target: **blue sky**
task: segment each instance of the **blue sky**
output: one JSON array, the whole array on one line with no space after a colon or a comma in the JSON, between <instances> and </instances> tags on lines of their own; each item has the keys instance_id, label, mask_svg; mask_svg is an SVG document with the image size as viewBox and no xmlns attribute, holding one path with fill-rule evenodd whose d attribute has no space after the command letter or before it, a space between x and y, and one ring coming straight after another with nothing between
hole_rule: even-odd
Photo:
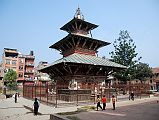
<instances>
[{"instance_id":1,"label":"blue sky","mask_svg":"<svg viewBox=\"0 0 159 120\"><path fill-rule=\"evenodd\" d=\"M57 50L51 49L48 47L61 39L68 34L60 29L63 25L72 19L79 4L86 21L94 23L100 26L92 31L93 37L99 39L113 43L115 39L119 37L120 30L128 30L137 47L136 52L138 53L138 57L142 56L141 62L148 63L152 67L159 67L159 54L158 56L159 48L159 0L0 0L0 54L2 55L4 48L13 48L18 49L21 53L25 54L29 54L30 50L33 50L36 58L36 65L41 61L47 61L50 63L62 57ZM113 44L109 44L111 45L99 49L99 56L105 56L108 58L110 58L109 52L113 51Z\"/></svg>"}]
</instances>

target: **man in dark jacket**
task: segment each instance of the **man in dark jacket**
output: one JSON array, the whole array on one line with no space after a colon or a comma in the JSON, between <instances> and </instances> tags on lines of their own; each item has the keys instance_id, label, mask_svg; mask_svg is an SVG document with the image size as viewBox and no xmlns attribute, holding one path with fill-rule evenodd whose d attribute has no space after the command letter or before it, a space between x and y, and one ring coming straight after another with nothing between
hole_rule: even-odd
<instances>
[{"instance_id":1,"label":"man in dark jacket","mask_svg":"<svg viewBox=\"0 0 159 120\"><path fill-rule=\"evenodd\" d=\"M33 105L34 107L34 115L37 115L38 113L39 106L39 102L38 101L36 97Z\"/></svg>"},{"instance_id":2,"label":"man in dark jacket","mask_svg":"<svg viewBox=\"0 0 159 120\"><path fill-rule=\"evenodd\" d=\"M15 103L17 103L17 99L18 95L16 92L15 97Z\"/></svg>"}]
</instances>

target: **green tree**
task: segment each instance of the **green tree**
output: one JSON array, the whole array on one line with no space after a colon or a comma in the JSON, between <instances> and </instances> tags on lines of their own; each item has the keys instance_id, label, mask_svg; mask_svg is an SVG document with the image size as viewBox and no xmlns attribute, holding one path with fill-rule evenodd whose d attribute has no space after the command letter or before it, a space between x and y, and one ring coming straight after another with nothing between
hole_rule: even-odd
<instances>
[{"instance_id":1,"label":"green tree","mask_svg":"<svg viewBox=\"0 0 159 120\"><path fill-rule=\"evenodd\" d=\"M127 69L125 70L119 71L114 74L115 77L119 80L124 82L125 84L126 82L127 81L133 79L134 75L133 76L134 70L134 68L135 66L141 58L141 57L137 59L134 58L136 58L138 53L137 54L135 50L136 48L135 43L134 43L132 38L130 36L127 30L126 31L122 30L124 31L120 31L119 36L119 38L114 41L113 45L115 50L111 52L110 53L112 61L113 61L117 63L121 64L127 67Z\"/></svg>"},{"instance_id":2,"label":"green tree","mask_svg":"<svg viewBox=\"0 0 159 120\"><path fill-rule=\"evenodd\" d=\"M5 75L3 79L4 79L4 82L6 82L6 86L10 88L10 89L14 89L15 88L17 83L16 84L17 75L16 71L12 70L14 69L9 69L7 73Z\"/></svg>"},{"instance_id":3,"label":"green tree","mask_svg":"<svg viewBox=\"0 0 159 120\"><path fill-rule=\"evenodd\" d=\"M142 81L146 81L146 78L149 78L153 75L152 70L149 66L148 64L139 62L139 63L135 65L134 77L137 79L141 80Z\"/></svg>"}]
</instances>

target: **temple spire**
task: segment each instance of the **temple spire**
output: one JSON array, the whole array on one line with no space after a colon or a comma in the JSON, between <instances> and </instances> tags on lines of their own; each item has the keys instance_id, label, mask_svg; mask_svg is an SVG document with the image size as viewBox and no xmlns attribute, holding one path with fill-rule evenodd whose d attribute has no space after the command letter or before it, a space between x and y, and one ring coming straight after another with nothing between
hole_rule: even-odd
<instances>
[{"instance_id":1,"label":"temple spire","mask_svg":"<svg viewBox=\"0 0 159 120\"><path fill-rule=\"evenodd\" d=\"M78 19L84 20L84 17L80 10L79 6L79 4L74 17Z\"/></svg>"}]
</instances>

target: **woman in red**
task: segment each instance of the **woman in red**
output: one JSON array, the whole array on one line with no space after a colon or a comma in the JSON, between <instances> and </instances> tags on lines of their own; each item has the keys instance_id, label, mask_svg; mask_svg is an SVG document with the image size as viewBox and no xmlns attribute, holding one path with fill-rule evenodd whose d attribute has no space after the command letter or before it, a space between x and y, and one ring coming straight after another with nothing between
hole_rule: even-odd
<instances>
[{"instance_id":1,"label":"woman in red","mask_svg":"<svg viewBox=\"0 0 159 120\"><path fill-rule=\"evenodd\" d=\"M103 110L105 110L106 104L106 98L104 94L102 100L103 106Z\"/></svg>"}]
</instances>

